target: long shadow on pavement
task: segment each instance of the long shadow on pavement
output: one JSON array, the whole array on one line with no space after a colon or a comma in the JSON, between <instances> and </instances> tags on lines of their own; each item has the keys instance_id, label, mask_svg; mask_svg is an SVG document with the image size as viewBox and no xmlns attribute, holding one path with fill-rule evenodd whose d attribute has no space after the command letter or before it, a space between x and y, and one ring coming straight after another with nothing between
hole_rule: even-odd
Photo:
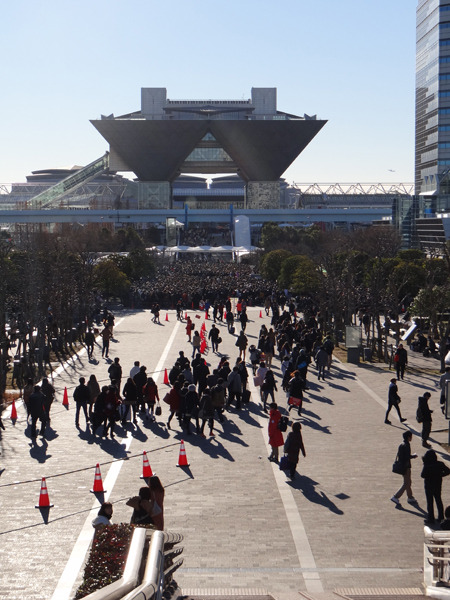
<instances>
[{"instance_id":1,"label":"long shadow on pavement","mask_svg":"<svg viewBox=\"0 0 450 600\"><path fill-rule=\"evenodd\" d=\"M338 508L334 502L327 496L323 490L317 490L316 487L319 483L306 476L299 474L298 473L293 481L287 481L289 486L302 492L305 498L311 502L321 505L334 513L340 515L345 514L342 510Z\"/></svg>"}]
</instances>

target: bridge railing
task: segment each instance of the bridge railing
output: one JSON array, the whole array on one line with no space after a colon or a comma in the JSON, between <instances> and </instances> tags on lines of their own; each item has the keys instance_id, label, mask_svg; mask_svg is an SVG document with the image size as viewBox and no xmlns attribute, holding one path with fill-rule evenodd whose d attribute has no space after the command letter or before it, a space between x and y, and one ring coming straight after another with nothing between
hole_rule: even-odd
<instances>
[{"instance_id":1,"label":"bridge railing","mask_svg":"<svg viewBox=\"0 0 450 600\"><path fill-rule=\"evenodd\" d=\"M450 598L450 531L435 531L425 526L424 529L424 583L426 595L436 598Z\"/></svg>"}]
</instances>

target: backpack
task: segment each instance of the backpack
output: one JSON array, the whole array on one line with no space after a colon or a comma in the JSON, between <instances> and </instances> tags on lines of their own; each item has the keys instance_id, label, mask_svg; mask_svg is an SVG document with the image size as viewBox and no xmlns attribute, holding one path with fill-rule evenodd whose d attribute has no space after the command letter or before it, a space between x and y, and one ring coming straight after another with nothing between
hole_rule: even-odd
<instances>
[{"instance_id":1,"label":"backpack","mask_svg":"<svg viewBox=\"0 0 450 600\"><path fill-rule=\"evenodd\" d=\"M418 423L422 423L423 421L423 416L422 409L419 405L416 412L416 419Z\"/></svg>"},{"instance_id":2,"label":"backpack","mask_svg":"<svg viewBox=\"0 0 450 600\"><path fill-rule=\"evenodd\" d=\"M282 416L279 421L278 420L277 426L280 431L285 432L287 431L288 423L288 417L286 416Z\"/></svg>"}]
</instances>

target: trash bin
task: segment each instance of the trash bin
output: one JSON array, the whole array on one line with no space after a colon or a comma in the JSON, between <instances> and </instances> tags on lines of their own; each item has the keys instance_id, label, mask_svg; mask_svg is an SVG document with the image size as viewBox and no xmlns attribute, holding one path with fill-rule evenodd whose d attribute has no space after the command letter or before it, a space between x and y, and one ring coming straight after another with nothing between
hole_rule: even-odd
<instances>
[{"instance_id":1,"label":"trash bin","mask_svg":"<svg viewBox=\"0 0 450 600\"><path fill-rule=\"evenodd\" d=\"M371 361L372 359L372 352L371 348L367 347L366 346L363 350L364 361Z\"/></svg>"},{"instance_id":2,"label":"trash bin","mask_svg":"<svg viewBox=\"0 0 450 600\"><path fill-rule=\"evenodd\" d=\"M360 358L360 351L359 347L348 347L347 350L347 362L351 364L359 364Z\"/></svg>"}]
</instances>

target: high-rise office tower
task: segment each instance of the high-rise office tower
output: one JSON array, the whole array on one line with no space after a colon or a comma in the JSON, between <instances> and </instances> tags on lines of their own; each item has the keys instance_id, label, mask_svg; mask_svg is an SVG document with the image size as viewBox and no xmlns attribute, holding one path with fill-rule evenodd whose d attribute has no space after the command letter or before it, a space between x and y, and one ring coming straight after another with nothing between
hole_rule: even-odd
<instances>
[{"instance_id":1,"label":"high-rise office tower","mask_svg":"<svg viewBox=\"0 0 450 600\"><path fill-rule=\"evenodd\" d=\"M450 189L450 0L418 0L416 19L416 80L415 189L416 195L428 193L432 195L437 194L448 194Z\"/></svg>"}]
</instances>

